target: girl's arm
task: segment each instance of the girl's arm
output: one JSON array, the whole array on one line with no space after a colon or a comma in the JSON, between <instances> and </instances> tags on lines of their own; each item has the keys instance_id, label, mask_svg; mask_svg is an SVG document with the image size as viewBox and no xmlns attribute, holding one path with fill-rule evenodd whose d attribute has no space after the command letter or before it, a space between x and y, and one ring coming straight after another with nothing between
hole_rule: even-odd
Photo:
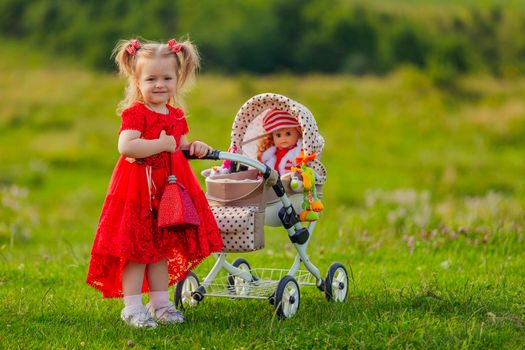
<instances>
[{"instance_id":1,"label":"girl's arm","mask_svg":"<svg viewBox=\"0 0 525 350\"><path fill-rule=\"evenodd\" d=\"M159 138L150 140L140 138L141 132L134 130L125 130L120 133L118 144L118 149L121 154L127 157L136 158L143 158L166 151L169 152L173 152L176 150L177 146L174 136L166 135L166 131L161 131Z\"/></svg>"},{"instance_id":2,"label":"girl's arm","mask_svg":"<svg viewBox=\"0 0 525 350\"><path fill-rule=\"evenodd\" d=\"M214 149L203 142L199 141L194 141L190 143L188 141L186 135L182 135L180 142L180 146L179 144L181 150L189 150L191 155L195 154L197 157L201 158L205 156Z\"/></svg>"}]
</instances>

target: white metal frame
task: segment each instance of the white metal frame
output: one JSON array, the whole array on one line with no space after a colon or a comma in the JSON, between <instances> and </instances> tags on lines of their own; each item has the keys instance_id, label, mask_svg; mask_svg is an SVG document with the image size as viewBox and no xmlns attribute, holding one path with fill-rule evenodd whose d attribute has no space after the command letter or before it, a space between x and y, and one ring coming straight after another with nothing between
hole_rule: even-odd
<instances>
[{"instance_id":1,"label":"white metal frame","mask_svg":"<svg viewBox=\"0 0 525 350\"><path fill-rule=\"evenodd\" d=\"M297 253L293 264L289 270L279 269L252 269L251 273L236 267L226 261L227 253L218 253L214 254L217 260L212 268L200 285L207 291L202 295L209 296L237 298L267 299L275 290L280 279L287 275L294 277L300 286L307 285L320 287L323 282L319 270L310 260L307 254L307 249L317 222L313 221L308 225L309 237L305 243L301 244L293 243ZM218 152L218 158L222 160L229 160L253 167L264 173L267 169L266 165L249 157L233 153L223 152ZM249 292L241 294L233 293L229 286L227 277L216 279L217 275L222 269L226 270L232 277L239 277L249 283ZM290 215L292 208L289 199L285 193L280 199L284 208L288 208L287 211ZM303 226L298 222L287 230L289 237L293 236ZM299 270L302 262L308 271ZM278 276L278 280L274 278Z\"/></svg>"}]
</instances>

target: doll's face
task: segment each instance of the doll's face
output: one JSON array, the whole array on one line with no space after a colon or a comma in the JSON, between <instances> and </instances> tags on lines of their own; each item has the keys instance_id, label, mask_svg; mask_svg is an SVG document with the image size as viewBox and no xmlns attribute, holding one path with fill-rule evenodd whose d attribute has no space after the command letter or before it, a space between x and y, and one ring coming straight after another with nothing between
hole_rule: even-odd
<instances>
[{"instance_id":1,"label":"doll's face","mask_svg":"<svg viewBox=\"0 0 525 350\"><path fill-rule=\"evenodd\" d=\"M276 148L281 149L288 148L294 146L297 142L301 135L298 128L283 128L285 129L280 129L272 133L273 140Z\"/></svg>"}]
</instances>

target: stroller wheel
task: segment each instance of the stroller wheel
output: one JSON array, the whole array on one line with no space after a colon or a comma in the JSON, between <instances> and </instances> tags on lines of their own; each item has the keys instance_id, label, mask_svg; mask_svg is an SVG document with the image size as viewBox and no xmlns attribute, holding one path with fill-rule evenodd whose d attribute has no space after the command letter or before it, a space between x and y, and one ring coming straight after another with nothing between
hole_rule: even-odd
<instances>
[{"instance_id":1,"label":"stroller wheel","mask_svg":"<svg viewBox=\"0 0 525 350\"><path fill-rule=\"evenodd\" d=\"M275 308L276 313L279 318L289 318L295 315L299 307L300 303L300 291L299 286L295 279L291 276L287 275L279 281L277 288L275 292L274 302L273 304Z\"/></svg>"},{"instance_id":2,"label":"stroller wheel","mask_svg":"<svg viewBox=\"0 0 525 350\"><path fill-rule=\"evenodd\" d=\"M234 276L228 273L228 289L232 295L248 295L250 286L250 282L238 276ZM249 264L246 259L242 258L237 258L232 264L233 266L251 274L251 268ZM252 275L253 279L257 279Z\"/></svg>"},{"instance_id":3,"label":"stroller wheel","mask_svg":"<svg viewBox=\"0 0 525 350\"><path fill-rule=\"evenodd\" d=\"M325 294L328 301L343 302L346 300L348 289L348 283L349 281L347 272L345 267L340 263L333 263L330 267L327 274L325 281Z\"/></svg>"},{"instance_id":4,"label":"stroller wheel","mask_svg":"<svg viewBox=\"0 0 525 350\"><path fill-rule=\"evenodd\" d=\"M199 301L202 300L202 296L199 290L200 283L198 277L194 272L190 272L183 280L177 283L174 294L174 298L175 306L183 309L186 307L192 307L198 305Z\"/></svg>"}]
</instances>

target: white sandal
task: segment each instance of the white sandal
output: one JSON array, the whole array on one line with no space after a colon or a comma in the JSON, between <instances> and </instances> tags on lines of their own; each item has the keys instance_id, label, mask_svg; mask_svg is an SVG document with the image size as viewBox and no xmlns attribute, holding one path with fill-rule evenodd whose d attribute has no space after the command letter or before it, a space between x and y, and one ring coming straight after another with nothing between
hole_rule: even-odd
<instances>
[{"instance_id":1,"label":"white sandal","mask_svg":"<svg viewBox=\"0 0 525 350\"><path fill-rule=\"evenodd\" d=\"M152 315L154 320L161 324L175 324L184 322L184 317L180 311L176 309L176 308L171 302L169 305L155 309L153 307L149 302L146 306L146 308L151 315Z\"/></svg>"},{"instance_id":2,"label":"white sandal","mask_svg":"<svg viewBox=\"0 0 525 350\"><path fill-rule=\"evenodd\" d=\"M148 311L142 304L140 307L125 307L121 312L121 319L127 324L134 327L141 328L156 328L157 324Z\"/></svg>"}]
</instances>

